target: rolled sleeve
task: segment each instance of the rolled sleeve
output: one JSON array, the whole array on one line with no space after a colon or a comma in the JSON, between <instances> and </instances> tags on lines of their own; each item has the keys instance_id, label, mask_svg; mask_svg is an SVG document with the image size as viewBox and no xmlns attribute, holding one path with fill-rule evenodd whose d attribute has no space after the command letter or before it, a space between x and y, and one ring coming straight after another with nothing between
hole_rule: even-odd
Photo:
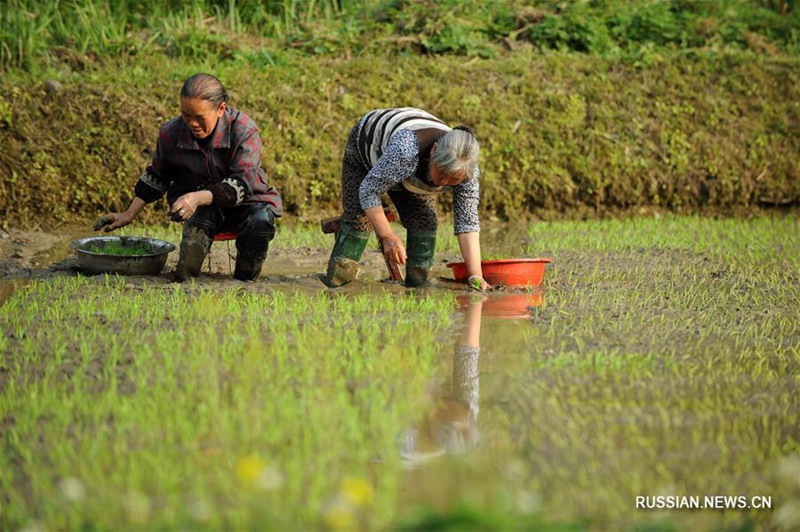
<instances>
[{"instance_id":1,"label":"rolled sleeve","mask_svg":"<svg viewBox=\"0 0 800 532\"><path fill-rule=\"evenodd\" d=\"M388 191L393 185L400 183L414 174L419 160L419 147L416 135L413 131L403 130L393 135L387 144L386 148L377 163L365 176L359 188L359 199L361 208L365 210L381 205L381 195Z\"/></svg>"},{"instance_id":2,"label":"rolled sleeve","mask_svg":"<svg viewBox=\"0 0 800 532\"><path fill-rule=\"evenodd\" d=\"M464 181L453 188L454 198L454 234L459 234L480 231L480 223L478 213L479 200L480 196L479 192L479 183L480 169L476 167L472 178Z\"/></svg>"}]
</instances>

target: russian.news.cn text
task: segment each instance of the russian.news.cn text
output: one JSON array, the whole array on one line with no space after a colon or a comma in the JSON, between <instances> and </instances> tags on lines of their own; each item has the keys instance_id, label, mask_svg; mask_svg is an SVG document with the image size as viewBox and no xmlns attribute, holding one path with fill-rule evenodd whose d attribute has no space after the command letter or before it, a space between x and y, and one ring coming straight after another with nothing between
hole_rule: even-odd
<instances>
[{"instance_id":1,"label":"russian.news.cn text","mask_svg":"<svg viewBox=\"0 0 800 532\"><path fill-rule=\"evenodd\" d=\"M718 495L692 496L660 495L658 496L636 496L635 503L637 509L728 509L732 510L759 509L772 509L772 503L771 496L764 496Z\"/></svg>"}]
</instances>

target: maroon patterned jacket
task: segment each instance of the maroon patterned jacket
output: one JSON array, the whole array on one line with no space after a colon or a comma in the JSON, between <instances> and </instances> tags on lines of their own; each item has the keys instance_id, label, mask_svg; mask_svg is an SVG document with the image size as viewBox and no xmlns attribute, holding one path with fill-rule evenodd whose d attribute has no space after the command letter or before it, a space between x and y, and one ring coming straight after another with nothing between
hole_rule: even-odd
<instances>
[{"instance_id":1,"label":"maroon patterned jacket","mask_svg":"<svg viewBox=\"0 0 800 532\"><path fill-rule=\"evenodd\" d=\"M158 200L166 193L170 206L182 195L193 191L208 190L213 194L213 207L230 207L242 204L264 203L270 206L276 217L282 215L282 204L280 196L276 189L268 185L266 176L261 166L260 153L262 145L257 126L251 118L235 108L227 107L204 147L196 141L188 127L180 117L174 118L161 127L152 163L141 175L135 187L135 195L148 203Z\"/></svg>"}]
</instances>

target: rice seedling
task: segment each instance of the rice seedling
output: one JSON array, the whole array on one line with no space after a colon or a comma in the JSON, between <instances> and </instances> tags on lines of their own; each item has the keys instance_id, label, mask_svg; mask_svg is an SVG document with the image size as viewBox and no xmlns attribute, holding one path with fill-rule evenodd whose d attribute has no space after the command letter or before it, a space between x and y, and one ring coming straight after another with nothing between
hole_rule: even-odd
<instances>
[{"instance_id":1,"label":"rice seedling","mask_svg":"<svg viewBox=\"0 0 800 532\"><path fill-rule=\"evenodd\" d=\"M798 282L798 242L797 219L719 220L668 218L651 220L541 223L509 235L503 243L485 241L484 249L503 255L551 256L542 297L526 319L506 320L484 315L476 326L468 314L504 294L468 297L443 287L417 291L366 281L358 287L334 291L289 282L252 284L143 282L114 276L41 278L20 289L1 306L0 439L0 521L3 527L276 528L381 528L473 522L485 527L662 528L794 528L800 487L790 473L800 453ZM744 496L749 507L731 509L651 510L637 506L639 496ZM294 246L327 248L316 227L286 227L282 236L287 254ZM473 418L452 448L440 442L467 397ZM462 339L478 332L479 346L464 347ZM415 462L400 450L415 441ZM770 498L771 509L755 507L759 497Z\"/></svg>"},{"instance_id":2,"label":"rice seedling","mask_svg":"<svg viewBox=\"0 0 800 532\"><path fill-rule=\"evenodd\" d=\"M319 525L321 501L346 474L381 481L370 473L370 463L378 454L391 463L395 428L410 404L393 397L424 385L436 347L434 336L452 321L453 299L443 296L435 304L422 297L397 297L379 294L330 298L323 294L248 295L235 292L216 293L191 286L172 290L128 286L124 279L104 276L35 282L4 305L3 329L13 332L3 345L10 373L0 403L0 416L14 422L4 434L7 455L16 465L4 468L4 493L17 502L3 509L4 524L30 522L26 517L39 512L42 525L76 526L86 522L182 526L194 523L187 510L199 496L209 514L204 526L243 526L261 523ZM253 455L272 464L269 483L257 475L255 482L237 480L237 461ZM66 477L79 480L87 497L76 506L59 491L59 481ZM306 510L280 516L277 507L262 511L263 497L275 489L283 502ZM91 514L115 499L106 517ZM334 441L342 453L321 452ZM387 415L383 408L392 402L401 408ZM401 348L385 349L391 338L400 342ZM38 311L32 324L24 307Z\"/></svg>"},{"instance_id":3,"label":"rice seedling","mask_svg":"<svg viewBox=\"0 0 800 532\"><path fill-rule=\"evenodd\" d=\"M529 426L506 444L513 446L521 468L536 472L536 484L558 510L546 514L552 519L585 519L597 523L654 522L666 515L674 522L693 525L726 522L774 524L771 513L752 508L723 517L713 511L656 515L634 509L634 496L649 493L686 494L727 493L771 496L785 506L797 503L796 493L778 491L774 473L786 459L798 453L796 382L800 352L797 317L798 255L779 252L797 245L797 219L717 220L670 218L663 220L641 220L537 224L529 232L538 249L555 259L546 279L548 303L531 314L531 338L525 351L530 364L521 372L498 369L499 395L491 402L506 430L522 425Z\"/></svg>"}]
</instances>

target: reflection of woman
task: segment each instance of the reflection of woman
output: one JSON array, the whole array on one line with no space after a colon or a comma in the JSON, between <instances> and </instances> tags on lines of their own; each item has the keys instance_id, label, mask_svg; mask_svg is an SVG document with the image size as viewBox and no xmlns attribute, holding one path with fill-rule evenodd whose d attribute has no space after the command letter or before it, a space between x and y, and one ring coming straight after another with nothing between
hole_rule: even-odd
<instances>
[{"instance_id":1,"label":"reflection of woman","mask_svg":"<svg viewBox=\"0 0 800 532\"><path fill-rule=\"evenodd\" d=\"M435 399L434 407L424 423L418 427L404 430L401 452L401 456L413 465L446 453L458 454L470 451L477 445L479 438L477 419L479 408L479 380L478 361L480 353L480 337L482 300L462 301L465 305L465 327L456 344L454 352L452 387L450 391Z\"/></svg>"},{"instance_id":2,"label":"reflection of woman","mask_svg":"<svg viewBox=\"0 0 800 532\"><path fill-rule=\"evenodd\" d=\"M360 259L371 231L376 232L388 263L399 272L400 266L406 264L406 286L419 286L426 282L434 258L437 222L435 195L447 188L452 188L454 197L455 231L470 278L470 286L482 290L489 287L482 278L478 210L479 195L478 176L479 147L477 138L469 128L459 127L452 129L436 117L422 110L413 108L377 109L363 116L350 133L343 159L342 178L343 210L341 228L329 261L325 283L332 288L346 284L356 278ZM381 196L387 191L407 232L407 249L391 228L381 205Z\"/></svg>"},{"instance_id":3,"label":"reflection of woman","mask_svg":"<svg viewBox=\"0 0 800 532\"><path fill-rule=\"evenodd\" d=\"M146 205L160 199L166 192L172 219L183 223L183 234L178 265L175 274L177 281L198 275L216 233L225 231L238 233L236 241L237 255L234 277L241 280L254 280L260 274L269 244L275 233L275 218L281 215L282 208L279 193L268 184L260 160L261 141L256 124L244 113L227 105L227 94L221 82L214 76L200 73L189 78L184 82L180 95L181 116L172 119L161 127L152 163L141 175L135 187L135 196L126 212L107 214L97 222L96 228L104 226L106 232L128 225Z\"/></svg>"}]
</instances>

